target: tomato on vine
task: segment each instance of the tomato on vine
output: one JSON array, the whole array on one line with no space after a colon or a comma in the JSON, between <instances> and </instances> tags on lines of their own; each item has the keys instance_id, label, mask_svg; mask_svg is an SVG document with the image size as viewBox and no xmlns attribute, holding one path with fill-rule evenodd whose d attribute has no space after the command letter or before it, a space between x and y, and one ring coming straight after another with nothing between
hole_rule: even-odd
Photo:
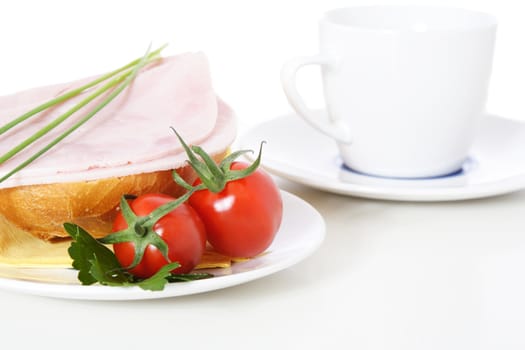
<instances>
[{"instance_id":1,"label":"tomato on vine","mask_svg":"<svg viewBox=\"0 0 525 350\"><path fill-rule=\"evenodd\" d=\"M208 241L216 251L225 255L236 257L253 257L265 251L273 241L281 223L283 210L281 194L273 179L263 170L259 168L261 153L261 149L255 162L251 165L233 160L246 151L238 151L227 157L218 165L198 146L187 146L177 133L177 135L189 158L189 163L197 173L199 177L191 186L185 182L174 172L174 178L177 183L193 192L189 199L189 203L196 211L203 221L206 228ZM196 155L200 156L202 161L198 159Z\"/></svg>"},{"instance_id":2,"label":"tomato on vine","mask_svg":"<svg viewBox=\"0 0 525 350\"><path fill-rule=\"evenodd\" d=\"M190 165L196 172L199 178L191 185L187 183L174 171L173 176L176 183L187 189L186 193L177 199L163 194L146 194L131 200L121 199L121 210L114 221L112 234L100 239L101 243L112 244L116 258L120 264L126 271L139 278L147 278L152 276L168 263L178 263L178 267L171 272L178 274L190 272L201 260L207 241L217 252L234 257L253 257L265 251L272 243L281 223L283 209L281 195L278 188L269 175L259 168L262 146L256 160L252 165L234 160L247 151L238 151L231 154L218 164L198 146L187 146L179 135L177 135L188 156Z\"/></svg>"},{"instance_id":3,"label":"tomato on vine","mask_svg":"<svg viewBox=\"0 0 525 350\"><path fill-rule=\"evenodd\" d=\"M204 224L193 208L184 202L187 196L177 199L164 194L145 194L129 201L121 200L121 210L114 219L113 228L114 233L100 240L105 243L112 243L115 255L120 264L136 277L147 278L153 275L165 265L171 262L177 262L180 266L171 272L177 274L190 272L200 261L204 252L206 243L206 237Z\"/></svg>"}]
</instances>

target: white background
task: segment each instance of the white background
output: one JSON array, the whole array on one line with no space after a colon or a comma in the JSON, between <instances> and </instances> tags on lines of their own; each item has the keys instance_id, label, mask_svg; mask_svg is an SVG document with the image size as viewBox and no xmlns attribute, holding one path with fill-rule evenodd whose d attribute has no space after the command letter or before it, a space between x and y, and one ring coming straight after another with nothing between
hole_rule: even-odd
<instances>
[{"instance_id":1,"label":"white background","mask_svg":"<svg viewBox=\"0 0 525 350\"><path fill-rule=\"evenodd\" d=\"M0 68L0 95L36 85L67 81L75 78L110 70L133 58L141 56L150 42L159 45L166 42L170 44L166 52L203 51L208 55L212 71L212 76L217 93L234 107L242 123L249 125L271 118L290 110L280 86L279 71L283 62L292 56L314 54L317 49L317 22L323 12L331 8L363 4L414 3L463 7L492 13L499 19L499 25L490 94L487 107L489 111L510 118L525 119L525 104L523 98L525 87L525 22L519 0L491 0L379 1L306 1L294 0L270 1L237 1L227 0L161 1L157 0L141 1L50 1L5 1L0 4L0 33L2 52ZM314 104L319 104L319 91L315 73L311 73L301 86L303 92Z\"/></svg>"},{"instance_id":2,"label":"white background","mask_svg":"<svg viewBox=\"0 0 525 350\"><path fill-rule=\"evenodd\" d=\"M446 205L393 204L344 198L301 189L297 191L314 204L323 205L323 214L335 213L345 205L355 219L340 223L355 232L368 232L360 239L332 230L321 253L286 273L238 288L174 300L127 303L98 303L66 301L0 292L0 339L2 348L59 348L149 348L187 349L193 346L207 348L322 348L390 349L525 349L525 315L522 246L515 245L523 234L523 194L501 199ZM209 57L216 92L236 110L241 126L246 127L290 111L279 82L279 71L283 62L292 56L315 53L317 48L317 21L325 10L343 6L376 3L369 1L198 1L4 1L0 3L0 95L32 86L65 81L109 70L142 55L149 43L171 43L167 52L204 51ZM440 1L412 1L418 4L448 5L490 12L498 17L499 25L490 94L487 111L506 117L525 121L525 14L519 1L501 0L444 0ZM300 87L315 105L320 103L318 82L314 71ZM354 268L349 276L325 274L349 263ZM424 222L436 217L427 242ZM391 226L388 236L381 235L382 224ZM404 243L422 249L410 252ZM484 225L476 224L477 217L486 220ZM398 268L406 268L408 273L400 275ZM443 260L429 260L433 253ZM480 259L486 251L490 258ZM460 221L463 216L473 221Z\"/></svg>"}]
</instances>

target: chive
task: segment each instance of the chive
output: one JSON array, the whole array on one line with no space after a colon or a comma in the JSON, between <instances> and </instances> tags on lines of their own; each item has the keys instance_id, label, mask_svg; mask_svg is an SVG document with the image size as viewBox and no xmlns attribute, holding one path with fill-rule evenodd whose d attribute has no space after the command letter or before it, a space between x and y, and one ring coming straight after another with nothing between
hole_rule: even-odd
<instances>
[{"instance_id":1,"label":"chive","mask_svg":"<svg viewBox=\"0 0 525 350\"><path fill-rule=\"evenodd\" d=\"M139 58L118 69L108 73L76 89L72 90L65 94L57 97L40 105L9 122L0 128L0 135L1 135L20 123L26 120L32 116L54 105L58 104L78 95L84 91L120 73L129 69L137 64L142 59ZM151 52L148 56L148 59L152 59L159 55L166 45L164 45L156 50ZM1 164L4 161L0 161Z\"/></svg>"},{"instance_id":2,"label":"chive","mask_svg":"<svg viewBox=\"0 0 525 350\"><path fill-rule=\"evenodd\" d=\"M77 110L86 104L94 98L116 86L118 86L99 104L85 116L75 124L29 158L4 176L0 178L1 183L31 163L49 150L89 120L123 91L132 81L136 76L141 68L150 62L150 53L149 49L134 67L132 71L115 78L98 90L92 95L82 101L71 109ZM57 119L62 118L62 122L65 118L62 116ZM44 127L41 131L50 125L48 123L48 126ZM68 114L69 111L65 113Z\"/></svg>"},{"instance_id":3,"label":"chive","mask_svg":"<svg viewBox=\"0 0 525 350\"><path fill-rule=\"evenodd\" d=\"M48 133L55 128L72 115L94 99L107 91L112 87L123 81L125 77L131 74L128 72L112 80L81 101L66 112L45 126L0 157L0 164L3 163L30 145L34 142Z\"/></svg>"}]
</instances>

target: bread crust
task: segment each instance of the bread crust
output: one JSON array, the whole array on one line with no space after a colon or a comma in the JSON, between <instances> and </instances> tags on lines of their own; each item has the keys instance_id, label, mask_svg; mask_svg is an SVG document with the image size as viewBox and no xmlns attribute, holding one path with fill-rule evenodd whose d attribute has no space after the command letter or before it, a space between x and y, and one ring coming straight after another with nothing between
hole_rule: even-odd
<instances>
[{"instance_id":1,"label":"bread crust","mask_svg":"<svg viewBox=\"0 0 525 350\"><path fill-rule=\"evenodd\" d=\"M172 179L172 170L126 176L80 182L60 183L14 187L0 190L0 214L9 222L18 228L44 240L53 240L68 237L63 228L64 222L72 222L81 226L97 238L104 236L111 232L111 227L120 198L126 194L137 196L146 193L157 192L164 193L177 197L184 193L184 189L177 185ZM175 170L187 182L192 183L196 178L196 174L191 167L187 166ZM226 151L212 157L217 161L223 158Z\"/></svg>"}]
</instances>

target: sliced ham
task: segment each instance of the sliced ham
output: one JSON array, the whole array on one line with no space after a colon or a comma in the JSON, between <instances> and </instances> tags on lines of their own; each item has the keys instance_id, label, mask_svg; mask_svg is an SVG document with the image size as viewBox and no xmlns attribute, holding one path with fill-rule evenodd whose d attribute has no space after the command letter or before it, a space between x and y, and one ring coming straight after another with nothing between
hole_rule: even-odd
<instances>
[{"instance_id":1,"label":"sliced ham","mask_svg":"<svg viewBox=\"0 0 525 350\"><path fill-rule=\"evenodd\" d=\"M207 59L203 53L189 53L162 59L142 71L128 88L83 126L26 168L0 184L0 189L24 185L82 181L172 169L182 166L187 157L170 127L175 128L188 143L200 145L210 153L219 152L232 143L235 136L235 126L233 113L225 103L218 99L212 87ZM95 78L91 77L75 82L38 88L0 98L0 121L2 125L40 104ZM87 96L87 92L54 108L43 112L0 136L0 153L4 153ZM87 113L87 109L78 112L52 132L0 166L0 175L4 175L53 139Z\"/></svg>"}]
</instances>

